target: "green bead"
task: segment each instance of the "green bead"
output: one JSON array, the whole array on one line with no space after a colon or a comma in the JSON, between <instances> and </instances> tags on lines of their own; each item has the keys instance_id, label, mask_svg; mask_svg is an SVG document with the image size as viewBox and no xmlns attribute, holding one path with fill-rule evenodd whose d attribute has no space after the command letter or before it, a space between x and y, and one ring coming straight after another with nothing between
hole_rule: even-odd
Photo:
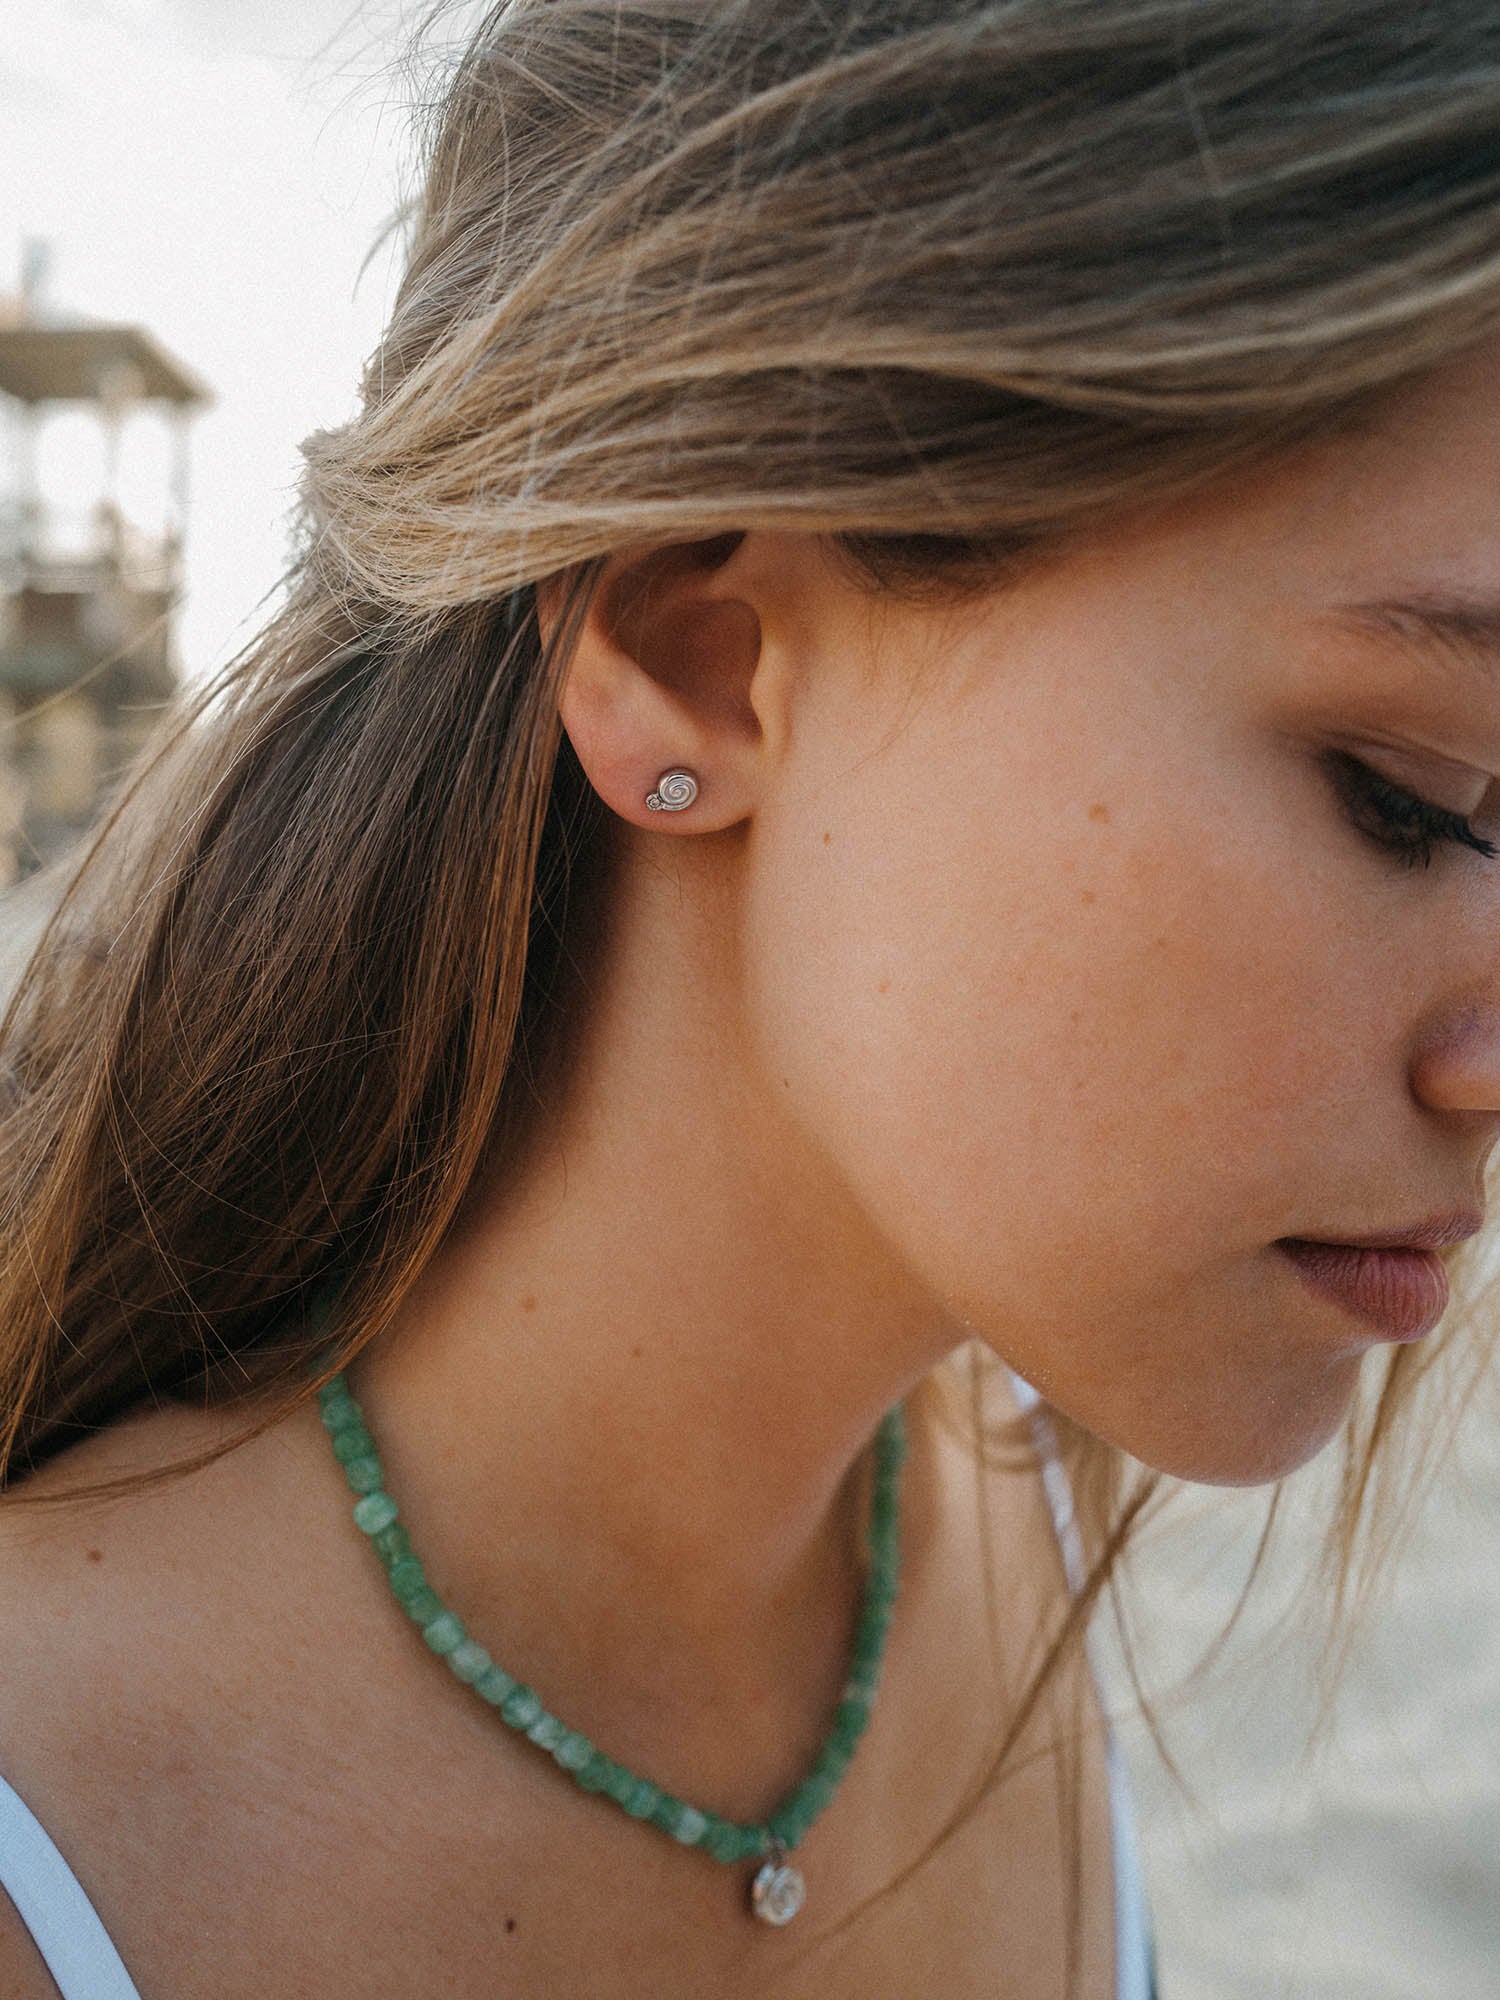
<instances>
[{"instance_id":1,"label":"green bead","mask_svg":"<svg viewBox=\"0 0 1500 2000\"><path fill-rule=\"evenodd\" d=\"M445 1608L437 1593L429 1586L425 1586L402 1599L403 1606L408 1615L419 1627L424 1628L441 1614Z\"/></svg>"},{"instance_id":2,"label":"green bead","mask_svg":"<svg viewBox=\"0 0 1500 2000\"><path fill-rule=\"evenodd\" d=\"M351 1459L375 1454L374 1440L364 1426L360 1424L342 1428L332 1436L332 1445L335 1456L341 1464L347 1465Z\"/></svg>"},{"instance_id":3,"label":"green bead","mask_svg":"<svg viewBox=\"0 0 1500 2000\"><path fill-rule=\"evenodd\" d=\"M463 1642L467 1635L463 1624L455 1614L447 1610L441 1610L437 1616L423 1626L423 1638L430 1649L440 1656L449 1655Z\"/></svg>"},{"instance_id":4,"label":"green bead","mask_svg":"<svg viewBox=\"0 0 1500 2000\"><path fill-rule=\"evenodd\" d=\"M363 1418L358 1406L345 1391L321 1401L321 1418L326 1429L333 1433L352 1426L363 1426Z\"/></svg>"},{"instance_id":5,"label":"green bead","mask_svg":"<svg viewBox=\"0 0 1500 2000\"><path fill-rule=\"evenodd\" d=\"M603 1753L595 1750L589 1760L575 1775L582 1789L591 1793L603 1793L608 1791L610 1777L619 1767Z\"/></svg>"},{"instance_id":6,"label":"green bead","mask_svg":"<svg viewBox=\"0 0 1500 2000\"><path fill-rule=\"evenodd\" d=\"M675 1836L682 1813L690 1809L674 1796L663 1792L651 1815L651 1822L663 1831Z\"/></svg>"},{"instance_id":7,"label":"green bead","mask_svg":"<svg viewBox=\"0 0 1500 2000\"><path fill-rule=\"evenodd\" d=\"M869 1721L870 1705L867 1700L847 1696L838 1704L832 1732L841 1738L847 1738L851 1743L858 1740Z\"/></svg>"},{"instance_id":8,"label":"green bead","mask_svg":"<svg viewBox=\"0 0 1500 2000\"><path fill-rule=\"evenodd\" d=\"M810 1809L815 1814L821 1813L831 1803L838 1781L828 1773L814 1773L804 1782L802 1810Z\"/></svg>"},{"instance_id":9,"label":"green bead","mask_svg":"<svg viewBox=\"0 0 1500 2000\"><path fill-rule=\"evenodd\" d=\"M545 1712L526 1731L528 1738L549 1753L555 1752L570 1733L568 1726L555 1716Z\"/></svg>"},{"instance_id":10,"label":"green bead","mask_svg":"<svg viewBox=\"0 0 1500 2000\"><path fill-rule=\"evenodd\" d=\"M877 1673L882 1661L886 1634L883 1628L862 1626L858 1635L850 1662L851 1678L868 1679Z\"/></svg>"},{"instance_id":11,"label":"green bead","mask_svg":"<svg viewBox=\"0 0 1500 2000\"><path fill-rule=\"evenodd\" d=\"M847 1768L857 1746L857 1736L852 1739L832 1731L825 1739L804 1779L804 1784L813 1778L836 1768L840 1773Z\"/></svg>"},{"instance_id":12,"label":"green bead","mask_svg":"<svg viewBox=\"0 0 1500 2000\"><path fill-rule=\"evenodd\" d=\"M378 1491L382 1488L383 1472L378 1458L367 1455L356 1458L345 1464L344 1470L347 1482L351 1490L357 1493L370 1494Z\"/></svg>"},{"instance_id":13,"label":"green bead","mask_svg":"<svg viewBox=\"0 0 1500 2000\"><path fill-rule=\"evenodd\" d=\"M383 1562L389 1566L411 1553L410 1539L405 1528L398 1522L371 1537L372 1546Z\"/></svg>"},{"instance_id":14,"label":"green bead","mask_svg":"<svg viewBox=\"0 0 1500 2000\"><path fill-rule=\"evenodd\" d=\"M741 1831L732 1824L714 1815L707 1815L707 1828L699 1844L714 1860L727 1864L735 1862L741 1858Z\"/></svg>"},{"instance_id":15,"label":"green bead","mask_svg":"<svg viewBox=\"0 0 1500 2000\"><path fill-rule=\"evenodd\" d=\"M449 1666L458 1678L468 1684L473 1685L493 1664L490 1656L484 1647L470 1637L465 1637L447 1656Z\"/></svg>"},{"instance_id":16,"label":"green bead","mask_svg":"<svg viewBox=\"0 0 1500 2000\"><path fill-rule=\"evenodd\" d=\"M403 1602L427 1585L425 1571L420 1561L415 1555L409 1553L395 1560L387 1574L393 1593Z\"/></svg>"},{"instance_id":17,"label":"green bead","mask_svg":"<svg viewBox=\"0 0 1500 2000\"><path fill-rule=\"evenodd\" d=\"M385 1491L374 1491L359 1500L352 1510L355 1523L366 1535L373 1535L390 1526L396 1519L399 1511L396 1502Z\"/></svg>"},{"instance_id":18,"label":"green bead","mask_svg":"<svg viewBox=\"0 0 1500 2000\"><path fill-rule=\"evenodd\" d=\"M888 1635L892 1612L891 1601L873 1595L867 1602L861 1624L861 1635L868 1634L883 1646Z\"/></svg>"},{"instance_id":19,"label":"green bead","mask_svg":"<svg viewBox=\"0 0 1500 2000\"><path fill-rule=\"evenodd\" d=\"M852 1758L853 1746L840 1743L831 1739L822 1746L804 1783L817 1779L827 1778L836 1786L842 1779Z\"/></svg>"},{"instance_id":20,"label":"green bead","mask_svg":"<svg viewBox=\"0 0 1500 2000\"><path fill-rule=\"evenodd\" d=\"M665 1796L650 1780L638 1779L632 1794L628 1800L622 1801L625 1810L631 1817L641 1820L650 1820Z\"/></svg>"},{"instance_id":21,"label":"green bead","mask_svg":"<svg viewBox=\"0 0 1500 2000\"><path fill-rule=\"evenodd\" d=\"M616 1763L612 1769L604 1787L605 1793L618 1804L628 1810L630 1800L640 1782L635 1775Z\"/></svg>"},{"instance_id":22,"label":"green bead","mask_svg":"<svg viewBox=\"0 0 1500 2000\"><path fill-rule=\"evenodd\" d=\"M788 1847L800 1842L813 1823L830 1802L838 1783L838 1776L826 1770L820 1771L815 1769L780 1806L770 1822L773 1831Z\"/></svg>"},{"instance_id":23,"label":"green bead","mask_svg":"<svg viewBox=\"0 0 1500 2000\"><path fill-rule=\"evenodd\" d=\"M752 1827L722 1820L715 1830L714 1816L710 1815L710 1831L699 1844L717 1860L733 1863L760 1856L765 1853L768 1836L768 1830L760 1826Z\"/></svg>"},{"instance_id":24,"label":"green bead","mask_svg":"<svg viewBox=\"0 0 1500 2000\"><path fill-rule=\"evenodd\" d=\"M679 1802L675 1822L667 1829L679 1843L688 1846L698 1845L708 1829L708 1820L703 1812L684 1802Z\"/></svg>"},{"instance_id":25,"label":"green bead","mask_svg":"<svg viewBox=\"0 0 1500 2000\"><path fill-rule=\"evenodd\" d=\"M563 1768L573 1773L580 1772L593 1756L595 1747L589 1739L579 1732L569 1731L553 1753L556 1762Z\"/></svg>"},{"instance_id":26,"label":"green bead","mask_svg":"<svg viewBox=\"0 0 1500 2000\"><path fill-rule=\"evenodd\" d=\"M544 1712L541 1702L533 1690L523 1684L518 1683L500 1704L500 1712L504 1720L513 1727L525 1731Z\"/></svg>"},{"instance_id":27,"label":"green bead","mask_svg":"<svg viewBox=\"0 0 1500 2000\"><path fill-rule=\"evenodd\" d=\"M476 1693L489 1704L499 1708L516 1689L519 1683L499 1665L493 1663L480 1674L474 1684Z\"/></svg>"}]
</instances>

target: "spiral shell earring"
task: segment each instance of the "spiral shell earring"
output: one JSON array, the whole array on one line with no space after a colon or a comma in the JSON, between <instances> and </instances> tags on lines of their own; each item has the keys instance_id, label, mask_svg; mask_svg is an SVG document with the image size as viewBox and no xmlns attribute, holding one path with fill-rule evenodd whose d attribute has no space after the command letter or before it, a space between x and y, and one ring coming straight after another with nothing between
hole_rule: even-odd
<instances>
[{"instance_id":1,"label":"spiral shell earring","mask_svg":"<svg viewBox=\"0 0 1500 2000\"><path fill-rule=\"evenodd\" d=\"M663 773L658 781L657 789L648 794L645 802L648 810L672 812L682 811L691 806L698 794L698 782L691 772L679 769L672 769Z\"/></svg>"}]
</instances>

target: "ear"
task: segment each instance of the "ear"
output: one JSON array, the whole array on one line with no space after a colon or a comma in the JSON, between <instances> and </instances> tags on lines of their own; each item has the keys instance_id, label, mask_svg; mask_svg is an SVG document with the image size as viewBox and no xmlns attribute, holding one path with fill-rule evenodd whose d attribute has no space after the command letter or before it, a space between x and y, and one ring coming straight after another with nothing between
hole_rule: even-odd
<instances>
[{"instance_id":1,"label":"ear","mask_svg":"<svg viewBox=\"0 0 1500 2000\"><path fill-rule=\"evenodd\" d=\"M625 820L663 832L720 831L745 819L755 807L765 729L756 701L765 697L764 683L756 685L763 654L762 628L747 567L736 559L747 538L726 534L710 540L620 551L609 559L590 600L568 666L559 706L564 727L590 781L603 800ZM664 813L646 804L664 773L680 769L692 773L699 791L690 808ZM562 577L538 585L538 612L544 639L550 636L562 608Z\"/></svg>"}]
</instances>

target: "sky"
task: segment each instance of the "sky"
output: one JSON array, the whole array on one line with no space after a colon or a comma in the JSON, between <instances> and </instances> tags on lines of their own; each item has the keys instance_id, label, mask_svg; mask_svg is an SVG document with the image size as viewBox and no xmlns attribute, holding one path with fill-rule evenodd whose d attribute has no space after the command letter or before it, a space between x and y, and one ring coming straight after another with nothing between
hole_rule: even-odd
<instances>
[{"instance_id":1,"label":"sky","mask_svg":"<svg viewBox=\"0 0 1500 2000\"><path fill-rule=\"evenodd\" d=\"M300 439L351 415L361 366L377 341L395 284L396 242L359 270L398 199L410 146L406 80L397 67L404 32L420 10L402 0L15 0L0 42L0 293L18 290L23 242L40 237L52 245L44 298L52 310L143 325L211 387L216 403L192 427L186 597L178 626L183 669L197 677L228 658L266 616L256 603L275 586L284 562ZM164 427L139 418L126 435L120 495L130 511L146 507L165 479ZM43 472L49 491L79 490L97 456L94 433L78 419L60 424L43 446Z\"/></svg>"}]
</instances>

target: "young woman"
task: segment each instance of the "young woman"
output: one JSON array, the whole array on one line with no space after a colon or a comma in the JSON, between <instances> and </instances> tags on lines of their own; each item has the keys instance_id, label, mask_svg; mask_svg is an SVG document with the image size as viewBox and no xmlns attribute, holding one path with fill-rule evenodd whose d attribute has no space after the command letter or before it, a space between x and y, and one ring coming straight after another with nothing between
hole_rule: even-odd
<instances>
[{"instance_id":1,"label":"young woman","mask_svg":"<svg viewBox=\"0 0 1500 2000\"><path fill-rule=\"evenodd\" d=\"M0 1518L0 1990L15 2000L364 1995L1129 1997L1147 1992L1149 1947L1118 1774L1079 1636L1156 1474L1269 1483L1345 1433L1351 1514L1437 1356L1473 1366L1481 1343L1445 1306L1456 1246L1479 1231L1500 1081L1500 7L1390 0L509 0L479 20L434 109L404 280L355 420L307 442L306 532L285 605L241 660L184 708L102 833L7 1017L0 1294L9 1490Z\"/></svg>"}]
</instances>

